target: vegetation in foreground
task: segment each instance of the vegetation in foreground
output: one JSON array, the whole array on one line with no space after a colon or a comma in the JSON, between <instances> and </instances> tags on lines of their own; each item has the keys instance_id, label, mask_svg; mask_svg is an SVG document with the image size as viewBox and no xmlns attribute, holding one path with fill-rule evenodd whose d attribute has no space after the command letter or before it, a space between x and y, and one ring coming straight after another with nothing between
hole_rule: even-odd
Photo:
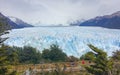
<instances>
[{"instance_id":1,"label":"vegetation in foreground","mask_svg":"<svg viewBox=\"0 0 120 75\"><path fill-rule=\"evenodd\" d=\"M11 47L3 45L1 45L0 52L1 57L0 60L0 73L3 75L10 75L10 73L14 74L15 75L17 74L17 71L16 66L22 65L22 67L25 67L26 65L33 64L34 67L32 69L32 66L27 66L27 68L23 71L21 72L24 73L28 68L31 73L33 73L32 72L36 74L37 75L83 75L81 74L88 75L119 75L120 73L120 60L119 56L120 50L118 50L115 52L113 52L113 56L112 57L108 57L106 53L102 50L97 48L92 45L88 45L93 51L94 52L89 52L80 57L80 59L70 56L69 57L63 52L62 51L57 45L51 45L50 49L46 49L42 51L42 53L37 50L34 48L26 46L22 48L18 47ZM82 61L83 59L90 63L90 64L81 64L79 63L79 59L80 60ZM40 68L36 67L36 72L33 72L35 69L35 64L42 64L37 66ZM49 66L49 62L50 63L54 65L53 67ZM59 52L58 54L54 53L54 51L58 51ZM81 66L81 68L77 67L80 65ZM77 71L72 71L71 69L75 70ZM71 63L67 64L65 64L69 62ZM13 67L14 66L13 70L11 67ZM62 63L62 66L58 66L61 65ZM81 70L79 69L84 68ZM41 70L39 71L37 71L37 70ZM45 67L48 66L50 67ZM55 58L52 58L53 57Z\"/></svg>"},{"instance_id":2,"label":"vegetation in foreground","mask_svg":"<svg viewBox=\"0 0 120 75\"><path fill-rule=\"evenodd\" d=\"M50 70L52 71L44 71L46 70L43 65L42 67L41 65L40 70L42 71L37 71L33 69L28 66L29 69L28 72L33 72L37 75L120 75L120 50L113 52L113 56L112 57L108 57L106 52L105 52L102 50L97 48L92 45L87 45L95 52L89 52L82 56L81 59L84 59L89 61L93 63L92 64L86 65L80 65L85 68L84 69L80 71L79 69L76 73L76 71L72 71L76 68L73 63L70 65L72 66L67 66L65 65L62 67L57 64L56 64L58 62L74 62L79 60L76 57L72 56L68 57L59 47L60 46L55 45L51 45L49 49L44 49L42 53L37 50L34 48L28 46L22 47L24 48L16 47L5 46L3 43L7 38L1 38L1 36L9 32L6 31L9 29L10 29L6 23L5 24L4 19L0 20L4 22L0 22L0 56L0 75L20 75L18 71L16 69L17 64L18 66L22 64L33 64L46 63L44 62L50 63L55 62L55 66ZM67 72L67 68L70 68L69 72ZM15 66L15 68L13 71L12 67ZM24 66L23 67L24 69Z\"/></svg>"}]
</instances>

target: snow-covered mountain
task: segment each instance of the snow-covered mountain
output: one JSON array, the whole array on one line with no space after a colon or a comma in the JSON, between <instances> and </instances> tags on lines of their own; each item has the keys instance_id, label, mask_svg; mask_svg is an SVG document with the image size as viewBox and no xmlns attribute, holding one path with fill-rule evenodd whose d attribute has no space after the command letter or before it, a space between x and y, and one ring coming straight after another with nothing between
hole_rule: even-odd
<instances>
[{"instance_id":1,"label":"snow-covered mountain","mask_svg":"<svg viewBox=\"0 0 120 75\"><path fill-rule=\"evenodd\" d=\"M85 19L81 19L81 20L72 21L68 24L71 26L78 26L85 21Z\"/></svg>"},{"instance_id":2,"label":"snow-covered mountain","mask_svg":"<svg viewBox=\"0 0 120 75\"><path fill-rule=\"evenodd\" d=\"M1 13L0 14L0 23L3 23L8 25L11 29L15 29L27 27L32 27L32 25L30 25L19 19L14 17L10 17L12 18L6 16Z\"/></svg>"},{"instance_id":3,"label":"snow-covered mountain","mask_svg":"<svg viewBox=\"0 0 120 75\"><path fill-rule=\"evenodd\" d=\"M61 26L65 27L63 26L69 26L69 25L57 24L43 24L39 21L40 22L34 23L31 24L37 27L63 27Z\"/></svg>"},{"instance_id":4,"label":"snow-covered mountain","mask_svg":"<svg viewBox=\"0 0 120 75\"><path fill-rule=\"evenodd\" d=\"M0 23L6 24L7 25L6 29L8 26L9 30L10 28L14 29L15 28L19 28L16 23L15 23L9 19L9 18L5 16L1 13L0 14Z\"/></svg>"},{"instance_id":5,"label":"snow-covered mountain","mask_svg":"<svg viewBox=\"0 0 120 75\"><path fill-rule=\"evenodd\" d=\"M85 19L81 19L79 20L70 20L65 24L43 24L39 21L35 23L32 24L32 25L40 27L59 27L72 26L79 26L83 21L84 23Z\"/></svg>"},{"instance_id":6,"label":"snow-covered mountain","mask_svg":"<svg viewBox=\"0 0 120 75\"><path fill-rule=\"evenodd\" d=\"M87 44L92 44L99 48L104 49L110 56L114 50L120 49L120 30L114 29L109 29L98 27L82 27L76 26L72 27L72 26L70 27L35 27L29 28L17 29L13 29L9 34L5 35L11 37L5 41L5 45L6 44L13 46L20 46L20 47L25 45L29 45L38 49L41 51L45 48L47 48L52 44L58 44L64 51L66 53L69 55L73 55L78 57L82 55L84 53L91 50L88 48Z\"/></svg>"},{"instance_id":7,"label":"snow-covered mountain","mask_svg":"<svg viewBox=\"0 0 120 75\"><path fill-rule=\"evenodd\" d=\"M22 20L15 17L9 16L8 18L15 23L20 27L22 28L27 27L33 27L33 26L23 21Z\"/></svg>"}]
</instances>

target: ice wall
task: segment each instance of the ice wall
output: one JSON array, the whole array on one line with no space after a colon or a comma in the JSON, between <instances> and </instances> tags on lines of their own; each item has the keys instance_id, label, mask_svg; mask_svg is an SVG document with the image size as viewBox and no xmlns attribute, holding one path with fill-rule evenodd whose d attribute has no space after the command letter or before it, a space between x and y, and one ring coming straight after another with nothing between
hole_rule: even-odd
<instances>
[{"instance_id":1,"label":"ice wall","mask_svg":"<svg viewBox=\"0 0 120 75\"><path fill-rule=\"evenodd\" d=\"M120 49L120 30L114 29L109 29L97 27L84 27L72 26L70 27L37 27L27 28L19 29L15 29L10 32L11 33L7 35L5 35L10 37L9 39L5 41L5 44L7 44L11 46L17 46L21 47L25 45L29 45L36 48L41 51L45 48L50 48L48 47L52 44L58 44L63 50L63 51L69 55L73 55L78 57L82 55L84 53L90 51L90 50L87 45L88 44L92 44L99 48L104 49L110 56L114 50Z\"/></svg>"}]
</instances>

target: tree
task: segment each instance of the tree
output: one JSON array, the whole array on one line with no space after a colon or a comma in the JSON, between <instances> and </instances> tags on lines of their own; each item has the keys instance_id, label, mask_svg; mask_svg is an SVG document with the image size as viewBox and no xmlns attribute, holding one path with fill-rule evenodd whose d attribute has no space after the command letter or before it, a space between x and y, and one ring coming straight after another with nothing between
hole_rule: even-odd
<instances>
[{"instance_id":1,"label":"tree","mask_svg":"<svg viewBox=\"0 0 120 75\"><path fill-rule=\"evenodd\" d=\"M49 49L45 49L42 51L42 55L43 59L48 60L55 61L53 62L61 61L65 61L67 57L67 55L61 50L63 49L60 49L58 45L52 44Z\"/></svg>"},{"instance_id":2,"label":"tree","mask_svg":"<svg viewBox=\"0 0 120 75\"><path fill-rule=\"evenodd\" d=\"M50 60L55 61L65 61L67 56L62 50L63 49L60 49L58 45L56 45L54 44L50 46Z\"/></svg>"},{"instance_id":3,"label":"tree","mask_svg":"<svg viewBox=\"0 0 120 75\"><path fill-rule=\"evenodd\" d=\"M1 45L0 50L0 74L4 75L5 74L8 72L8 65L16 65L18 63L18 59L16 51L10 50L13 48L5 45Z\"/></svg>"},{"instance_id":4,"label":"tree","mask_svg":"<svg viewBox=\"0 0 120 75\"><path fill-rule=\"evenodd\" d=\"M13 47L17 49L17 52L20 64L21 63L34 64L38 64L40 62L41 58L41 53L35 48L27 46L22 47L24 48L15 47Z\"/></svg>"},{"instance_id":5,"label":"tree","mask_svg":"<svg viewBox=\"0 0 120 75\"><path fill-rule=\"evenodd\" d=\"M5 19L6 18L4 18L0 16L0 75L3 74L1 75L5 75L8 70L7 67L8 61L9 63L8 59L7 50L3 48L6 48L2 45L3 43L7 38L2 38L1 36L8 33L7 30L11 29L10 28Z\"/></svg>"},{"instance_id":6,"label":"tree","mask_svg":"<svg viewBox=\"0 0 120 75\"><path fill-rule=\"evenodd\" d=\"M120 75L120 50L115 50L117 51L113 52L112 59L114 61L113 70L112 71L113 75Z\"/></svg>"},{"instance_id":7,"label":"tree","mask_svg":"<svg viewBox=\"0 0 120 75\"><path fill-rule=\"evenodd\" d=\"M1 74L5 75L6 72L8 72L8 70L6 66L5 68L6 64L8 64L7 56L5 55L7 55L7 51L2 47L4 46L1 46L0 51L0 74Z\"/></svg>"},{"instance_id":8,"label":"tree","mask_svg":"<svg viewBox=\"0 0 120 75\"><path fill-rule=\"evenodd\" d=\"M87 53L81 56L80 59L83 60L81 59L88 60L94 60L95 58L95 54L92 52L87 52Z\"/></svg>"},{"instance_id":9,"label":"tree","mask_svg":"<svg viewBox=\"0 0 120 75\"><path fill-rule=\"evenodd\" d=\"M107 56L106 52L102 51L104 50L98 49L99 48L92 46L94 45L89 44L88 46L95 52L96 56L97 57L93 60L91 61L94 62L94 65L90 65L89 67L86 67L86 70L90 73L94 74L95 75L111 75L111 73L113 66L113 62L107 58Z\"/></svg>"},{"instance_id":10,"label":"tree","mask_svg":"<svg viewBox=\"0 0 120 75\"><path fill-rule=\"evenodd\" d=\"M113 52L112 58L117 61L120 61L120 50L115 50L117 51Z\"/></svg>"},{"instance_id":11,"label":"tree","mask_svg":"<svg viewBox=\"0 0 120 75\"><path fill-rule=\"evenodd\" d=\"M18 64L19 62L18 57L17 50L12 47L8 46L4 46L7 47L3 50L7 50L7 57L8 55L7 59L9 62L9 64L14 65Z\"/></svg>"},{"instance_id":12,"label":"tree","mask_svg":"<svg viewBox=\"0 0 120 75\"><path fill-rule=\"evenodd\" d=\"M49 49L44 49L42 52L42 57L43 59L47 59L48 60L49 59L49 55L50 51Z\"/></svg>"}]
</instances>

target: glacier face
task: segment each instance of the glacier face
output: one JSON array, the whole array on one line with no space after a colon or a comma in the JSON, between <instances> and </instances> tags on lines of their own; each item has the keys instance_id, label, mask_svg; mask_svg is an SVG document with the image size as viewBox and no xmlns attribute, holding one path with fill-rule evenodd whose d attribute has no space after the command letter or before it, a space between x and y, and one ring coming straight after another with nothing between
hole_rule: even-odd
<instances>
[{"instance_id":1,"label":"glacier face","mask_svg":"<svg viewBox=\"0 0 120 75\"><path fill-rule=\"evenodd\" d=\"M91 51L91 49L86 45L88 44L92 44L101 49L103 49L109 54L107 55L111 55L114 50L120 49L120 30L114 29L109 29L98 27L86 27L73 26L69 27L35 27L19 29L14 29L10 31L10 34L5 35L9 37L11 37L5 41L5 44L12 46L17 46L21 47L27 45L34 47L41 51L45 48L50 48L48 47L52 44L58 44L63 50L63 51L69 55L73 55L78 57L82 55L82 54L86 52Z\"/></svg>"}]
</instances>

